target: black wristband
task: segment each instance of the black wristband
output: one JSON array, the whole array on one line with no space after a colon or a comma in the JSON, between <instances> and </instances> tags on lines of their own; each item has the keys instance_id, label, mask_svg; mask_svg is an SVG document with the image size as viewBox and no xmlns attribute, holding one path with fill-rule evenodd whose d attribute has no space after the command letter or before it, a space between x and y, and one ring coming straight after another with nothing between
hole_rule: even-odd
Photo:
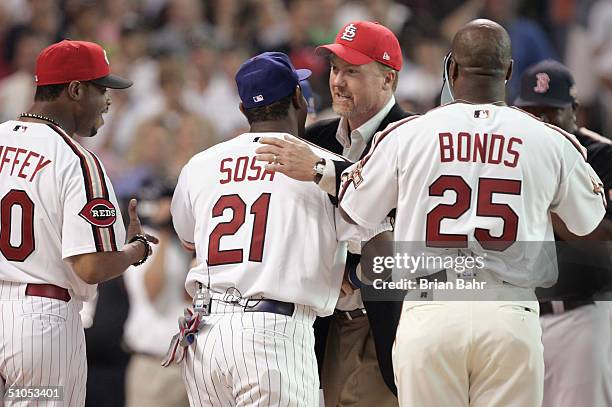
<instances>
[{"instance_id":1,"label":"black wristband","mask_svg":"<svg viewBox=\"0 0 612 407\"><path fill-rule=\"evenodd\" d=\"M150 251L150 245L145 235L139 234L132 236L128 242L128 243L132 243L136 241L139 241L143 243L145 247L145 253L143 257L138 261L137 262L132 264L134 266L139 266L143 264L148 259Z\"/></svg>"}]
</instances>

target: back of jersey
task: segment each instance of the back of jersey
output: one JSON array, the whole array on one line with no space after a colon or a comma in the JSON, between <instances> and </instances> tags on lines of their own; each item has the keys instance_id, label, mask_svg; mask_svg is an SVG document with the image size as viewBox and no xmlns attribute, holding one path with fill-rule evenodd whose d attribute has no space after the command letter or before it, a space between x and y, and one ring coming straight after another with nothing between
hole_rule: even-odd
<instances>
[{"instance_id":1,"label":"back of jersey","mask_svg":"<svg viewBox=\"0 0 612 407\"><path fill-rule=\"evenodd\" d=\"M342 207L355 211L354 216L369 219L372 213L385 211L388 206L398 206L394 238L399 241L422 242L426 248L449 247L474 249L475 253L488 253L486 264L503 280L524 287L548 285L555 281L554 268L543 269L532 262L554 263L553 258L543 256L542 245L537 243L514 243L553 241L553 234L549 211L557 213L574 233L581 234L591 231L598 223L603 213L602 199L593 188L599 180L585 161L577 141L571 136L538 120L519 109L489 104L452 103L431 111L421 117L405 119L402 124L379 135L374 149L364 161L361 171L362 183L354 188L368 190L372 196L389 196L380 180L395 179L397 195L371 203L371 208L359 208L357 203L342 201Z\"/></svg>"},{"instance_id":2,"label":"back of jersey","mask_svg":"<svg viewBox=\"0 0 612 407\"><path fill-rule=\"evenodd\" d=\"M87 284L76 275L65 259L71 256L99 251L113 251L122 248L125 232L115 195L111 185L98 158L78 144L58 127L44 124L18 121L8 121L0 125L0 244L0 280L22 283L51 284L72 290L72 296L84 300L92 297L96 286Z\"/></svg>"},{"instance_id":3,"label":"back of jersey","mask_svg":"<svg viewBox=\"0 0 612 407\"><path fill-rule=\"evenodd\" d=\"M212 290L221 293L234 288L244 297L261 297L313 306L320 314L334 306L341 276L332 275L331 270L336 243L336 235L333 208L328 197L314 183L295 181L281 174L265 170L264 164L255 160L255 152L260 137L284 137L276 133L247 133L213 147L195 156L183 169L172 201L172 212L175 228L181 240L195 244L198 266L191 270L186 282L186 289L193 294L195 280L210 285ZM317 150L321 156L339 158L323 150Z\"/></svg>"}]
</instances>

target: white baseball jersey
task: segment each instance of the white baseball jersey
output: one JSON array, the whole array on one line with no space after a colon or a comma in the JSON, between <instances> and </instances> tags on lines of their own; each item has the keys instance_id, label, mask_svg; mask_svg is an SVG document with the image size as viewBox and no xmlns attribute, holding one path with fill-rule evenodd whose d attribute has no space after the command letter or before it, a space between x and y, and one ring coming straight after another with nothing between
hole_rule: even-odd
<instances>
[{"instance_id":1,"label":"white baseball jersey","mask_svg":"<svg viewBox=\"0 0 612 407\"><path fill-rule=\"evenodd\" d=\"M331 272L337 240L360 239L360 229L345 224L336 226L333 207L328 196L313 183L295 181L281 174L265 170L264 164L255 160L255 149L262 145L257 142L261 137L284 137L277 133L247 133L217 145L193 157L183 169L174 194L171 209L175 228L181 240L195 248L198 265L189 272L186 282L186 290L193 296L196 281L207 284L209 280L211 289L222 293L231 288L237 288L242 297L265 298L305 305L313 308L320 315L328 315L333 311L339 292L342 274ZM338 159L340 157L312 145L319 157Z\"/></svg>"},{"instance_id":2,"label":"white baseball jersey","mask_svg":"<svg viewBox=\"0 0 612 407\"><path fill-rule=\"evenodd\" d=\"M371 150L365 158L347 170L340 194L342 209L359 225L370 226L382 220L392 208L397 207L395 241L425 242L430 247L454 245L458 247L481 247L490 255L486 262L500 279L522 287L546 286L554 283L557 277L530 268L530 252L519 245L511 245L517 241L553 241L553 232L549 212L554 212L565 222L571 232L581 235L591 232L599 223L605 213L605 202L600 180L585 159L584 150L573 136L553 126L544 123L520 109L490 104L474 104L455 102L433 110L422 116L411 117L395 123L377 135Z\"/></svg>"},{"instance_id":3,"label":"white baseball jersey","mask_svg":"<svg viewBox=\"0 0 612 407\"><path fill-rule=\"evenodd\" d=\"M52 284L72 290L76 299L85 300L93 297L97 286L87 284L76 275L65 259L75 255L94 252L121 250L125 240L125 231L118 203L111 184L99 159L81 146L57 126L31 122L9 121L0 125L0 197L1 201L0 258L0 280L23 283Z\"/></svg>"},{"instance_id":4,"label":"white baseball jersey","mask_svg":"<svg viewBox=\"0 0 612 407\"><path fill-rule=\"evenodd\" d=\"M54 395L63 400L51 404L61 406L84 406L87 369L84 332L79 313L83 300L92 299L96 291L96 285L88 285L78 277L65 259L74 255L100 251L120 250L125 239L125 231L114 192L98 158L81 146L58 127L48 124L15 121L0 123L0 271L0 395L4 388L58 386L61 392ZM52 284L69 290L71 298L68 302L58 299L25 295L27 283L34 284ZM14 404L7 400L7 407Z\"/></svg>"}]
</instances>

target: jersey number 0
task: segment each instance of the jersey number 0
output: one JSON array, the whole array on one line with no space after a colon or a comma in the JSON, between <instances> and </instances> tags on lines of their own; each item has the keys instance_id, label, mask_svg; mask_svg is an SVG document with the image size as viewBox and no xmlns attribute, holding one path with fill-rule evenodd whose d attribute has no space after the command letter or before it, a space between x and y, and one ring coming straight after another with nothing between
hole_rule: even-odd
<instances>
[{"instance_id":1,"label":"jersey number 0","mask_svg":"<svg viewBox=\"0 0 612 407\"><path fill-rule=\"evenodd\" d=\"M35 247L33 222L34 214L34 204L25 191L21 190L12 189L0 200L0 251L7 260L12 261L23 262L33 252ZM21 238L18 246L14 246L11 242L12 229L11 231L13 210L17 205L21 211L21 219L20 232Z\"/></svg>"},{"instance_id":2,"label":"jersey number 0","mask_svg":"<svg viewBox=\"0 0 612 407\"><path fill-rule=\"evenodd\" d=\"M243 262L243 249L234 249L220 250L220 241L223 236L230 236L235 234L245 222L247 205L238 194L234 194L221 196L217 201L212 210L212 217L221 217L226 209L232 209L233 213L232 219L227 222L221 222L214 228L209 237L208 256L208 266L234 264ZM251 235L249 254L248 261L258 262L262 262L265 239L269 205L271 193L262 193L251 206L250 214L254 215L253 229Z\"/></svg>"}]
</instances>

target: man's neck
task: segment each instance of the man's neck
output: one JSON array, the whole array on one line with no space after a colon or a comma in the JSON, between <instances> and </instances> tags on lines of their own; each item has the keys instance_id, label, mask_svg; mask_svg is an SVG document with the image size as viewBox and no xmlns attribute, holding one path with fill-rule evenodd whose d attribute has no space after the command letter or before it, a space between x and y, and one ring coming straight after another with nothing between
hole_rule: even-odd
<instances>
[{"instance_id":1,"label":"man's neck","mask_svg":"<svg viewBox=\"0 0 612 407\"><path fill-rule=\"evenodd\" d=\"M466 83L463 87L458 87L453 89L455 99L462 100L472 103L481 104L486 104L500 102L505 102L505 84L503 83L489 85L482 83L478 83L474 84L470 83Z\"/></svg>"},{"instance_id":2,"label":"man's neck","mask_svg":"<svg viewBox=\"0 0 612 407\"><path fill-rule=\"evenodd\" d=\"M275 133L286 133L294 135L298 135L297 129L289 123L285 121L265 121L261 122L256 122L251 124L250 129L250 133L268 133L266 132Z\"/></svg>"},{"instance_id":3,"label":"man's neck","mask_svg":"<svg viewBox=\"0 0 612 407\"><path fill-rule=\"evenodd\" d=\"M75 130L74 120L70 119L70 114L66 109L62 109L54 103L42 102L35 102L34 104L26 113L43 116L56 122L68 135L72 136L76 129ZM26 118L27 121L46 122L45 120L40 120L33 118Z\"/></svg>"}]
</instances>

